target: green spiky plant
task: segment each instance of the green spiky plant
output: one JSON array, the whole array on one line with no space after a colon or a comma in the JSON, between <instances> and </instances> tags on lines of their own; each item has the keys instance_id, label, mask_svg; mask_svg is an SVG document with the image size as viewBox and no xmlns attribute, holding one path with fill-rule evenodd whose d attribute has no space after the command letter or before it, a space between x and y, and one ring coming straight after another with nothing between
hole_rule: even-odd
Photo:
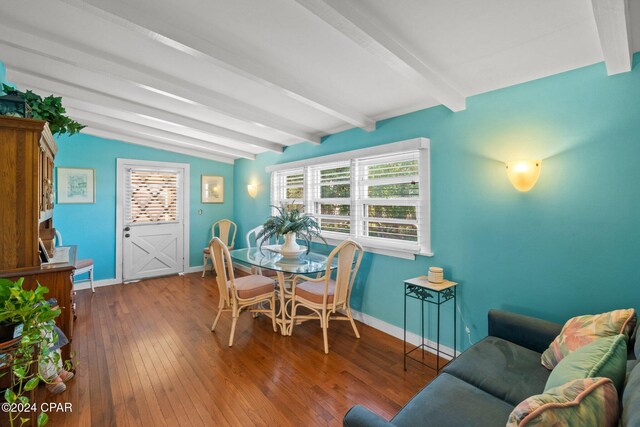
<instances>
[{"instance_id":1,"label":"green spiky plant","mask_svg":"<svg viewBox=\"0 0 640 427\"><path fill-rule=\"evenodd\" d=\"M298 238L306 242L307 249L306 253L309 253L313 239L318 238L327 244L326 240L321 235L321 228L317 221L311 216L302 212L302 210L292 205L288 206L284 203L279 206L272 206L277 212L268 218L263 225L263 229L257 234L257 238L260 242L260 250L265 241L267 242L274 238L277 242L280 237L290 233L296 233Z\"/></svg>"},{"instance_id":2,"label":"green spiky plant","mask_svg":"<svg viewBox=\"0 0 640 427\"><path fill-rule=\"evenodd\" d=\"M17 348L12 350L10 354L3 354L4 360L10 360L8 367L1 371L0 376L7 375L9 368L13 374L13 382L4 392L4 400L9 404L21 405L24 409L33 405L28 396L28 392L36 388L39 383L48 381L40 374L40 366L49 363L59 364L60 356L58 352L50 351L46 336L52 336L56 339L53 324L53 320L61 314L60 309L53 309L46 303L45 296L50 290L39 284L35 290L24 290L22 278L15 282L5 279L0 279L0 324L16 326L23 325ZM30 420L18 412L9 412L10 427L22 426ZM37 426L43 426L48 422L48 415L42 411L37 418ZM0 342L0 349L4 346Z\"/></svg>"},{"instance_id":3,"label":"green spiky plant","mask_svg":"<svg viewBox=\"0 0 640 427\"><path fill-rule=\"evenodd\" d=\"M43 98L29 90L25 92L20 91L13 87L2 83L2 91L5 93L15 93L24 99L31 108L32 118L47 121L50 129L53 135L60 135L65 134L72 135L81 131L85 126L77 122L65 115L66 111L62 104L62 98L51 95L45 98Z\"/></svg>"}]
</instances>

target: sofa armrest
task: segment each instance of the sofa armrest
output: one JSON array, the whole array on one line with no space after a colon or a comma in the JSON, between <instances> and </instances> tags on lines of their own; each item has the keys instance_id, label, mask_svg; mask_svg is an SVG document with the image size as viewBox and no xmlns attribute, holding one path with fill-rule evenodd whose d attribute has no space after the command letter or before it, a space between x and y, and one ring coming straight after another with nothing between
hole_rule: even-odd
<instances>
[{"instance_id":1,"label":"sofa armrest","mask_svg":"<svg viewBox=\"0 0 640 427\"><path fill-rule=\"evenodd\" d=\"M498 310L490 310L488 314L488 335L501 338L540 353L544 352L562 329L562 325L560 324L540 319Z\"/></svg>"},{"instance_id":2,"label":"sofa armrest","mask_svg":"<svg viewBox=\"0 0 640 427\"><path fill-rule=\"evenodd\" d=\"M355 405L346 413L343 419L343 427L392 427L393 425L378 415L361 405Z\"/></svg>"}]
</instances>

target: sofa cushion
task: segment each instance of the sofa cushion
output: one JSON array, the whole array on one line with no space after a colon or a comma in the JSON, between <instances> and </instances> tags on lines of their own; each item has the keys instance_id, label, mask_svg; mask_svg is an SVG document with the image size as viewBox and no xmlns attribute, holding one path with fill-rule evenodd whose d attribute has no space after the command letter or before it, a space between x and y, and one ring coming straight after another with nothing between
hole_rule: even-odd
<instances>
[{"instance_id":1,"label":"sofa cushion","mask_svg":"<svg viewBox=\"0 0 640 427\"><path fill-rule=\"evenodd\" d=\"M571 352L581 347L594 341L599 338L623 334L629 337L634 330L637 317L634 309L622 309L596 315L589 315L579 316L569 319L563 327L561 332L542 355L541 362L547 369L552 369L565 357Z\"/></svg>"},{"instance_id":2,"label":"sofa cushion","mask_svg":"<svg viewBox=\"0 0 640 427\"><path fill-rule=\"evenodd\" d=\"M640 425L640 364L636 364L628 376L622 398L622 404L623 410L621 420L621 424L623 427L638 426Z\"/></svg>"},{"instance_id":3,"label":"sofa cushion","mask_svg":"<svg viewBox=\"0 0 640 427\"><path fill-rule=\"evenodd\" d=\"M495 426L504 427L513 406L479 389L464 381L446 373L442 373L410 400L400 412L391 420L392 424L403 427L418 426L476 427Z\"/></svg>"},{"instance_id":4,"label":"sofa cushion","mask_svg":"<svg viewBox=\"0 0 640 427\"><path fill-rule=\"evenodd\" d=\"M531 397L520 403L513 411L509 417L507 427L544 426L590 426L615 427L618 423L618 398L616 390L609 378L587 378L585 379L578 379L549 390L542 394Z\"/></svg>"},{"instance_id":5,"label":"sofa cushion","mask_svg":"<svg viewBox=\"0 0 640 427\"><path fill-rule=\"evenodd\" d=\"M621 334L616 336L601 338L574 351L561 360L551 373L545 387L545 391L559 386L573 380L583 378L606 377L611 379L616 387L621 393L623 389L626 370L627 354L626 343L627 337Z\"/></svg>"},{"instance_id":6,"label":"sofa cushion","mask_svg":"<svg viewBox=\"0 0 640 427\"><path fill-rule=\"evenodd\" d=\"M526 398L543 392L546 383L549 376L549 371L539 364L540 353L528 349L500 338L489 336L468 349L455 360L445 367L444 372L463 380L514 406Z\"/></svg>"}]
</instances>

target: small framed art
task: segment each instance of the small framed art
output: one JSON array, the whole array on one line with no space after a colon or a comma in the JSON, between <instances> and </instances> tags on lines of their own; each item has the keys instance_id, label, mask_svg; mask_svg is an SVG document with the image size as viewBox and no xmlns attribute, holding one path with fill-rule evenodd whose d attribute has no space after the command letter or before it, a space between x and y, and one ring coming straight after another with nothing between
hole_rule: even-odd
<instances>
[{"instance_id":1,"label":"small framed art","mask_svg":"<svg viewBox=\"0 0 640 427\"><path fill-rule=\"evenodd\" d=\"M83 203L95 203L95 170L87 168L67 168L57 167L57 202L60 204Z\"/></svg>"},{"instance_id":2,"label":"small framed art","mask_svg":"<svg viewBox=\"0 0 640 427\"><path fill-rule=\"evenodd\" d=\"M202 194L201 198L202 203L224 203L224 177L220 176L202 175L202 179L201 190Z\"/></svg>"}]
</instances>

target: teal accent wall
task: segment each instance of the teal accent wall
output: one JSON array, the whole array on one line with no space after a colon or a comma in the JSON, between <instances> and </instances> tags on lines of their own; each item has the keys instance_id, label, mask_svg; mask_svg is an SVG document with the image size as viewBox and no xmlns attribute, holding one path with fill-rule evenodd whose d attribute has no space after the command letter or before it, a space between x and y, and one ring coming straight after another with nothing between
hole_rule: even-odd
<instances>
[{"instance_id":1,"label":"teal accent wall","mask_svg":"<svg viewBox=\"0 0 640 427\"><path fill-rule=\"evenodd\" d=\"M7 83L6 78L6 69L4 64L1 60L0 63L0 92L2 92L1 89L1 84L6 83Z\"/></svg>"},{"instance_id":2,"label":"teal accent wall","mask_svg":"<svg viewBox=\"0 0 640 427\"><path fill-rule=\"evenodd\" d=\"M265 166L424 136L431 139L432 243L435 257L419 257L414 261L368 253L353 293L352 308L399 327L403 324L403 279L425 274L429 266L444 266L447 278L459 282L459 305L475 343L487 334L486 317L489 308L500 308L561 322L573 315L606 311L623 307L640 307L640 268L640 189L640 54L635 54L633 72L608 77L603 63L468 98L466 111L453 113L440 106L381 121L374 132L353 129L326 137L320 147L304 143L286 149L285 154L262 154L254 161L236 160L234 210L240 236L269 216L269 178ZM506 160L542 159L541 176L534 190L521 194L511 186L504 170ZM452 346L451 311L443 305L444 344ZM410 305L410 330L419 331L418 306ZM470 346L462 325L456 332L460 351ZM245 188L251 182L259 183L259 195L250 199ZM429 328L430 338L435 338L434 328Z\"/></svg>"},{"instance_id":3,"label":"teal accent wall","mask_svg":"<svg viewBox=\"0 0 640 427\"><path fill-rule=\"evenodd\" d=\"M115 278L116 175L116 162L120 158L185 163L190 163L190 204L189 208L190 228L190 255L189 262L192 267L202 265L202 250L207 244L210 238L212 224L219 219L232 217L233 213L234 195L232 189L234 177L233 165L203 159L82 134L57 137L59 149L55 162L56 168L65 167L94 168L96 180L96 204L56 204L54 208L54 226L61 231L64 244L77 244L80 258L93 258L95 263L95 276L97 280ZM225 179L225 204L202 204L200 188L202 174L207 175L222 175ZM203 215L198 214L199 209L203 209Z\"/></svg>"}]
</instances>

